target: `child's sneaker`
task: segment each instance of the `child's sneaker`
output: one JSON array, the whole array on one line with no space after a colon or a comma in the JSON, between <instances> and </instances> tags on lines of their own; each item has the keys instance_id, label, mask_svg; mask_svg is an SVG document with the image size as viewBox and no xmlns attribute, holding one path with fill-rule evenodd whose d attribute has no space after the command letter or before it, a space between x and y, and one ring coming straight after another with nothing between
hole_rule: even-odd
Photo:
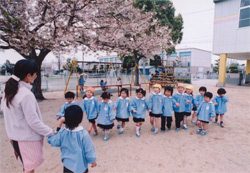
<instances>
[{"instance_id":1,"label":"child's sneaker","mask_svg":"<svg viewBox=\"0 0 250 173\"><path fill-rule=\"evenodd\" d=\"M197 127L198 123L198 122L196 122L195 124Z\"/></svg>"},{"instance_id":2,"label":"child's sneaker","mask_svg":"<svg viewBox=\"0 0 250 173\"><path fill-rule=\"evenodd\" d=\"M176 128L176 131L180 131L180 128Z\"/></svg>"},{"instance_id":3,"label":"child's sneaker","mask_svg":"<svg viewBox=\"0 0 250 173\"><path fill-rule=\"evenodd\" d=\"M155 135L158 134L158 130L155 130L153 134Z\"/></svg>"},{"instance_id":4,"label":"child's sneaker","mask_svg":"<svg viewBox=\"0 0 250 173\"><path fill-rule=\"evenodd\" d=\"M140 137L140 134L136 134L136 137Z\"/></svg>"},{"instance_id":5,"label":"child's sneaker","mask_svg":"<svg viewBox=\"0 0 250 173\"><path fill-rule=\"evenodd\" d=\"M171 129L171 127L167 129L170 131Z\"/></svg>"},{"instance_id":6,"label":"child's sneaker","mask_svg":"<svg viewBox=\"0 0 250 173\"><path fill-rule=\"evenodd\" d=\"M120 129L120 125L118 123L117 128L118 129Z\"/></svg>"},{"instance_id":7,"label":"child's sneaker","mask_svg":"<svg viewBox=\"0 0 250 173\"><path fill-rule=\"evenodd\" d=\"M109 137L105 138L104 137L103 141L108 141L109 139Z\"/></svg>"},{"instance_id":8,"label":"child's sneaker","mask_svg":"<svg viewBox=\"0 0 250 173\"><path fill-rule=\"evenodd\" d=\"M187 128L187 124L185 122L183 125L184 130L185 130L189 129Z\"/></svg>"},{"instance_id":9,"label":"child's sneaker","mask_svg":"<svg viewBox=\"0 0 250 173\"><path fill-rule=\"evenodd\" d=\"M151 131L154 132L155 131L155 127L153 126L152 125Z\"/></svg>"},{"instance_id":10,"label":"child's sneaker","mask_svg":"<svg viewBox=\"0 0 250 173\"><path fill-rule=\"evenodd\" d=\"M195 124L195 122L193 121L190 122L193 124Z\"/></svg>"},{"instance_id":11,"label":"child's sneaker","mask_svg":"<svg viewBox=\"0 0 250 173\"><path fill-rule=\"evenodd\" d=\"M98 134L99 133L94 133L93 136L97 136Z\"/></svg>"},{"instance_id":12,"label":"child's sneaker","mask_svg":"<svg viewBox=\"0 0 250 173\"><path fill-rule=\"evenodd\" d=\"M200 129L195 132L198 134L200 134L202 131L202 129Z\"/></svg>"},{"instance_id":13,"label":"child's sneaker","mask_svg":"<svg viewBox=\"0 0 250 173\"><path fill-rule=\"evenodd\" d=\"M206 130L205 132L204 130L201 135L204 136L207 134Z\"/></svg>"},{"instance_id":14,"label":"child's sneaker","mask_svg":"<svg viewBox=\"0 0 250 173\"><path fill-rule=\"evenodd\" d=\"M121 131L117 134L122 135L123 133L123 131Z\"/></svg>"},{"instance_id":15,"label":"child's sneaker","mask_svg":"<svg viewBox=\"0 0 250 173\"><path fill-rule=\"evenodd\" d=\"M216 119L214 122L213 120L213 123L217 123Z\"/></svg>"},{"instance_id":16,"label":"child's sneaker","mask_svg":"<svg viewBox=\"0 0 250 173\"><path fill-rule=\"evenodd\" d=\"M220 125L223 129L224 128L224 124L222 123L220 123Z\"/></svg>"},{"instance_id":17,"label":"child's sneaker","mask_svg":"<svg viewBox=\"0 0 250 173\"><path fill-rule=\"evenodd\" d=\"M161 130L162 133L166 132L164 131L166 130Z\"/></svg>"}]
</instances>

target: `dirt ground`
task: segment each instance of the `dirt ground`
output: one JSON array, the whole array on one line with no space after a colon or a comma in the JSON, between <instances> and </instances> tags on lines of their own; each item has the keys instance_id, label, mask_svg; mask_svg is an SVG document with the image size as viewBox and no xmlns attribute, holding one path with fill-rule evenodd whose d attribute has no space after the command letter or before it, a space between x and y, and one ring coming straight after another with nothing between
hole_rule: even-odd
<instances>
[{"instance_id":1,"label":"dirt ground","mask_svg":"<svg viewBox=\"0 0 250 173\"><path fill-rule=\"evenodd\" d=\"M182 129L178 132L173 129L154 136L150 130L149 116L147 114L145 123L142 125L141 138L135 137L135 125L130 116L130 122L126 125L124 135L118 135L118 131L115 126L111 131L110 140L106 142L102 141L104 134L100 129L97 137L91 137L98 156L97 162L98 166L94 168L89 168L89 172L250 172L250 87L236 86L227 85L225 89L230 100L227 104L228 109L228 113L226 113L224 123L226 128L222 128L217 124L210 123L207 136L196 135L197 126L190 124L191 118L188 119L188 125L189 129L186 131ZM4 124L4 119L0 114L1 148L0 149L1 156L0 173L22 172L22 166L20 161L15 159L12 148L7 137ZM61 106L65 101L63 97L63 92L44 93L47 100L40 102L39 104L43 117L44 123L55 130L57 123L55 116ZM35 171L43 173L45 172L52 173L62 172L63 166L60 160L60 152L59 148L49 146L45 138L44 146L45 152L45 162ZM215 95L218 88L213 85L206 84L206 87ZM84 128L89 127L85 116L82 124ZM196 96L198 89L201 85L194 84ZM118 94L115 93L112 100L116 100ZM134 92L130 99L134 97ZM76 101L81 102L81 100Z\"/></svg>"}]
</instances>

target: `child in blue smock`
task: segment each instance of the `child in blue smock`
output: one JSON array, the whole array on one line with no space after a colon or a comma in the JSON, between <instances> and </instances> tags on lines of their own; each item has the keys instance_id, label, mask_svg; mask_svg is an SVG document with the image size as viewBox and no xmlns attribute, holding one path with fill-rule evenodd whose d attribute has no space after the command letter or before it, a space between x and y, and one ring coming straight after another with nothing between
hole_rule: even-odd
<instances>
[{"instance_id":1,"label":"child in blue smock","mask_svg":"<svg viewBox=\"0 0 250 173\"><path fill-rule=\"evenodd\" d=\"M189 129L187 127L187 117L190 116L191 116L192 108L195 104L195 100L193 96L193 91L194 89L192 85L188 85L186 88L184 96L186 100L185 111L184 110L183 126L184 130L185 130Z\"/></svg>"},{"instance_id":2,"label":"child in blue smock","mask_svg":"<svg viewBox=\"0 0 250 173\"><path fill-rule=\"evenodd\" d=\"M129 122L129 120L131 109L131 103L129 97L128 98L129 94L128 89L124 88L123 87L120 91L120 96L116 101L114 105L114 109L116 110L116 119L118 122L117 129L120 129L119 135L123 134L124 129L125 125L125 122ZM119 123L122 122L121 124Z\"/></svg>"},{"instance_id":3,"label":"child in blue smock","mask_svg":"<svg viewBox=\"0 0 250 173\"><path fill-rule=\"evenodd\" d=\"M197 110L197 108L201 102L202 103L204 100L204 95L207 91L207 88L203 86L199 88L199 93L200 94L196 95L195 100L194 104L195 102L195 104L192 110L194 111L192 115L192 118L191 123L198 125L196 119L197 115L195 111Z\"/></svg>"},{"instance_id":4,"label":"child in blue smock","mask_svg":"<svg viewBox=\"0 0 250 173\"><path fill-rule=\"evenodd\" d=\"M177 87L177 91L176 93L173 97L173 98L175 101L175 105L174 109L175 117L176 131L179 131L180 129L180 124L183 119L185 108L186 102L183 91L184 93L185 85L180 83L179 83Z\"/></svg>"},{"instance_id":5,"label":"child in blue smock","mask_svg":"<svg viewBox=\"0 0 250 173\"><path fill-rule=\"evenodd\" d=\"M214 105L211 100L213 96L214 95L210 92L206 92L204 95L204 101L201 103L199 105L196 112L198 115L198 126L199 128L197 132L195 133L200 134L200 132L203 136L207 134L206 130L207 128L207 123L208 125L209 121L212 121L215 116L215 110Z\"/></svg>"},{"instance_id":6,"label":"child in blue smock","mask_svg":"<svg viewBox=\"0 0 250 173\"><path fill-rule=\"evenodd\" d=\"M175 101L172 97L173 91L173 87L169 86L166 86L165 89L163 98L162 107L163 113L161 117L161 132L165 132L166 120L167 118L167 124L168 130L171 130L172 118L173 112L173 108L175 105Z\"/></svg>"},{"instance_id":7,"label":"child in blue smock","mask_svg":"<svg viewBox=\"0 0 250 173\"><path fill-rule=\"evenodd\" d=\"M218 94L213 100L213 102L215 106L216 117L214 123L217 123L218 119L218 116L220 116L220 126L223 127L224 127L223 120L224 115L227 111L227 107L226 104L229 100L229 99L226 95L225 97L226 91L224 88L221 88L217 90L217 94Z\"/></svg>"},{"instance_id":8,"label":"child in blue smock","mask_svg":"<svg viewBox=\"0 0 250 173\"><path fill-rule=\"evenodd\" d=\"M82 122L83 114L81 107L77 105L70 105L65 111L65 125L66 127L61 129L58 133L55 133L55 135L48 138L48 142L51 146L60 147L61 153L61 160L64 166L64 172L70 173L77 172L81 173L88 172L88 164L91 164L91 167L95 167L97 165L96 162L97 156L92 142L90 137L88 133L80 124Z\"/></svg>"},{"instance_id":9,"label":"child in blue smock","mask_svg":"<svg viewBox=\"0 0 250 173\"><path fill-rule=\"evenodd\" d=\"M153 91L149 98L149 102L150 122L152 126L151 131L155 132L154 133L154 134L158 134L159 124L159 120L162 115L162 106L163 96L160 91L161 91L161 87L162 88L160 84L157 84L153 85ZM154 125L155 122L155 127Z\"/></svg>"},{"instance_id":10,"label":"child in blue smock","mask_svg":"<svg viewBox=\"0 0 250 173\"><path fill-rule=\"evenodd\" d=\"M103 100L99 105L99 114L97 122L98 124L96 125L104 130L104 141L107 141L109 138L110 129L112 129L114 125L115 115L115 113L113 109L113 105L111 99L110 101L110 97L113 96L108 92L103 92L101 96Z\"/></svg>"},{"instance_id":11,"label":"child in blue smock","mask_svg":"<svg viewBox=\"0 0 250 173\"><path fill-rule=\"evenodd\" d=\"M101 80L100 83L100 85L103 91L106 91L107 87L106 88L107 82L106 80L104 83L104 80Z\"/></svg>"},{"instance_id":12,"label":"child in blue smock","mask_svg":"<svg viewBox=\"0 0 250 173\"><path fill-rule=\"evenodd\" d=\"M98 111L98 99L95 97L94 96L95 89L91 87L88 87L86 90L86 94L83 98L82 103L82 109L86 111L88 122L89 120L89 126L88 131L90 135L92 128L94 129L94 133L93 136L97 136L98 134L98 133L95 120L97 119Z\"/></svg>"},{"instance_id":13,"label":"child in blue smock","mask_svg":"<svg viewBox=\"0 0 250 173\"><path fill-rule=\"evenodd\" d=\"M141 88L137 89L136 90L136 97L133 99L131 107L132 111L133 120L136 124L136 136L139 137L140 137L140 135L139 131L141 130L141 126L144 121L145 121L146 111L147 110L149 110L148 106L148 102L146 98L145 99L146 94L146 91Z\"/></svg>"},{"instance_id":14,"label":"child in blue smock","mask_svg":"<svg viewBox=\"0 0 250 173\"><path fill-rule=\"evenodd\" d=\"M65 93L65 97L66 103L62 105L59 111L56 116L59 123L57 128L56 131L59 131L60 130L65 119L64 120L64 116L66 108L67 108L72 105L76 105L80 106L79 103L74 100L75 96L76 95L72 92L69 91Z\"/></svg>"},{"instance_id":15,"label":"child in blue smock","mask_svg":"<svg viewBox=\"0 0 250 173\"><path fill-rule=\"evenodd\" d=\"M85 83L83 76L83 74L81 74L79 80L80 91L83 92L84 90L84 81Z\"/></svg>"}]
</instances>

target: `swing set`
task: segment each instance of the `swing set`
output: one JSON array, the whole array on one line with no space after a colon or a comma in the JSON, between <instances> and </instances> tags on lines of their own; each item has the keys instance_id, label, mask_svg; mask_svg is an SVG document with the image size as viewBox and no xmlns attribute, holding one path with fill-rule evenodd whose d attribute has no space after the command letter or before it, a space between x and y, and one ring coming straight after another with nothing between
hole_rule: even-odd
<instances>
[{"instance_id":1,"label":"swing set","mask_svg":"<svg viewBox=\"0 0 250 173\"><path fill-rule=\"evenodd\" d=\"M64 92L64 95L67 91L68 87L71 76L73 72L73 70L75 70L77 82L77 94L78 92L81 98L81 93L79 85L78 75L77 68L77 64L80 63L85 64L83 63L88 63L89 67L88 70L88 72L91 64L106 65L110 65L108 66L108 70L109 71L105 70L106 79L107 81L107 72L109 72L110 68L113 65L117 65L117 64L119 65L123 63L104 62L100 62L86 61L73 61L69 76L68 77L66 85ZM99 69L98 72L96 69L96 73L98 73ZM100 86L95 86L98 87Z\"/></svg>"}]
</instances>

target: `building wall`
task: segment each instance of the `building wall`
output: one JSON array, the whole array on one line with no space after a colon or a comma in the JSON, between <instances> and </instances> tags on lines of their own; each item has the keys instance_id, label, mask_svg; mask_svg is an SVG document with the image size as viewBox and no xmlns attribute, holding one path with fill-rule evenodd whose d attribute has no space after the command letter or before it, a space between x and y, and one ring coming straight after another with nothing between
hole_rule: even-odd
<instances>
[{"instance_id":1,"label":"building wall","mask_svg":"<svg viewBox=\"0 0 250 173\"><path fill-rule=\"evenodd\" d=\"M215 9L214 26L213 47L213 53L215 54L230 53L240 53L249 52L250 48L250 27L245 27L239 28L240 8L240 6L241 0L225 0L223 1L215 2Z\"/></svg>"},{"instance_id":2,"label":"building wall","mask_svg":"<svg viewBox=\"0 0 250 173\"><path fill-rule=\"evenodd\" d=\"M193 49L191 57L191 67L205 67L203 68L207 70L202 71L204 72L211 71L206 69L211 69L211 52L198 50L199 49Z\"/></svg>"}]
</instances>

